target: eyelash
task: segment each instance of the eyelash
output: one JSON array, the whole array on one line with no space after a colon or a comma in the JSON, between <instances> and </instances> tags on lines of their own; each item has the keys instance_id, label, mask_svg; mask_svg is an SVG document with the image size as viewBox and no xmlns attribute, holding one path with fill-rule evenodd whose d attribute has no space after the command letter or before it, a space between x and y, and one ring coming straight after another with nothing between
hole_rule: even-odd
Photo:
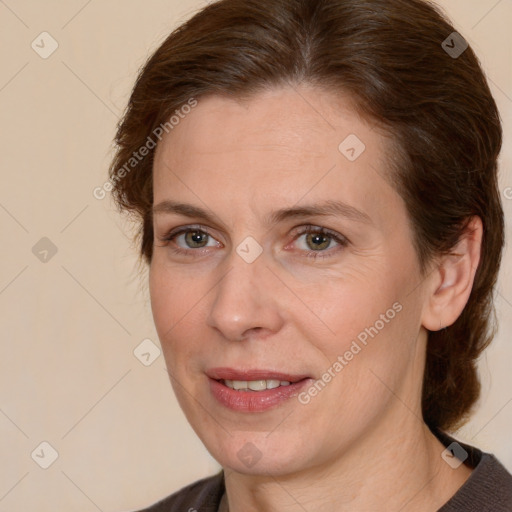
<instances>
[{"instance_id":1,"label":"eyelash","mask_svg":"<svg viewBox=\"0 0 512 512\"><path fill-rule=\"evenodd\" d=\"M338 249L334 251L336 254L340 250L348 245L349 241L345 237L325 228L309 225L295 234L293 241L294 242L303 235L314 234L323 235L335 242L339 245ZM190 232L196 232L207 235L209 237L214 238L208 231L207 226L197 225L193 226L187 226L176 230L172 230L160 239L167 245L181 235ZM171 247L172 251L177 254L193 257L199 257L193 253L203 252L200 250L209 248L195 248L183 249L179 247ZM323 251L305 251L306 257L315 259L320 258L326 258L332 256L334 252L330 248Z\"/></svg>"}]
</instances>

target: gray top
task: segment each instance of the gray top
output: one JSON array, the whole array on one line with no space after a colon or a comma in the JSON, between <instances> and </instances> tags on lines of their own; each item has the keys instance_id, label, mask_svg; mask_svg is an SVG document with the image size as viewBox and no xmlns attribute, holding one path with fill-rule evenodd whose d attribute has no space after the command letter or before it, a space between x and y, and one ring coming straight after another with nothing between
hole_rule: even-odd
<instances>
[{"instance_id":1,"label":"gray top","mask_svg":"<svg viewBox=\"0 0 512 512\"><path fill-rule=\"evenodd\" d=\"M494 455L482 452L477 448L458 442L466 451L468 455L466 463L474 469L469 478L451 499L440 508L437 512L512 512L512 476L497 459ZM159 502L139 512L227 512L223 470L211 477L200 480L180 490ZM436 431L435 434L446 448L455 440L443 432Z\"/></svg>"}]
</instances>

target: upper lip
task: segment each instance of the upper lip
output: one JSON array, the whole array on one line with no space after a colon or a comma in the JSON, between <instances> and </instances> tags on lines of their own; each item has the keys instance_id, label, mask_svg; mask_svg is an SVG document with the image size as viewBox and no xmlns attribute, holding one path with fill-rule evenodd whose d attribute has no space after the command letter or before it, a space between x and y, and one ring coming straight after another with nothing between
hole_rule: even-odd
<instances>
[{"instance_id":1,"label":"upper lip","mask_svg":"<svg viewBox=\"0 0 512 512\"><path fill-rule=\"evenodd\" d=\"M309 377L308 375L298 374L293 375L272 370L262 369L256 369L240 370L226 367L209 369L205 372L207 376L213 379L218 380L254 381L257 380L275 380L292 382L297 382Z\"/></svg>"}]
</instances>

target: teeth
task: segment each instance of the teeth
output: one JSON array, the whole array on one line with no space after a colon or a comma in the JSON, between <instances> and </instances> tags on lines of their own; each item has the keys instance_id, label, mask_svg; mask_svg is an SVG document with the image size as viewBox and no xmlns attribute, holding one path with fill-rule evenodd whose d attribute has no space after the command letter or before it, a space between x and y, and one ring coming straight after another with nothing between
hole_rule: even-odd
<instances>
[{"instance_id":1,"label":"teeth","mask_svg":"<svg viewBox=\"0 0 512 512\"><path fill-rule=\"evenodd\" d=\"M258 381L249 381L245 383L248 388L253 391L259 391L267 389L267 384L265 380L260 380Z\"/></svg>"},{"instance_id":2,"label":"teeth","mask_svg":"<svg viewBox=\"0 0 512 512\"><path fill-rule=\"evenodd\" d=\"M224 384L228 387L240 391L260 391L268 389L272 389L276 388L280 386L286 386L290 385L290 381L282 381L271 379L267 380L244 381L230 380L223 380Z\"/></svg>"},{"instance_id":3,"label":"teeth","mask_svg":"<svg viewBox=\"0 0 512 512\"><path fill-rule=\"evenodd\" d=\"M280 386L280 381L276 380L269 380L267 381L266 382L266 388L268 389L272 389L276 388Z\"/></svg>"},{"instance_id":4,"label":"teeth","mask_svg":"<svg viewBox=\"0 0 512 512\"><path fill-rule=\"evenodd\" d=\"M245 381L238 381L234 380L232 383L233 385L233 389L238 390L247 390L247 382Z\"/></svg>"}]
</instances>

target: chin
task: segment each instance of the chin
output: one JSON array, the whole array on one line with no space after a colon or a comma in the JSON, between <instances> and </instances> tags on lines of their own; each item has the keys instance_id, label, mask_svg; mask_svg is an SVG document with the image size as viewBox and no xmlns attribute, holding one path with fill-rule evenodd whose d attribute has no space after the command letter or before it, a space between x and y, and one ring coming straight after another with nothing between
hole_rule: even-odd
<instances>
[{"instance_id":1,"label":"chin","mask_svg":"<svg viewBox=\"0 0 512 512\"><path fill-rule=\"evenodd\" d=\"M224 469L247 475L275 476L276 477L300 471L307 465L307 455L301 447L303 443L292 444L291 440L285 442L277 436L272 439L273 434L266 432L257 433L251 432L238 432L231 436L227 435L223 436L224 442L220 443L215 440L202 438L203 442L210 453Z\"/></svg>"}]
</instances>

